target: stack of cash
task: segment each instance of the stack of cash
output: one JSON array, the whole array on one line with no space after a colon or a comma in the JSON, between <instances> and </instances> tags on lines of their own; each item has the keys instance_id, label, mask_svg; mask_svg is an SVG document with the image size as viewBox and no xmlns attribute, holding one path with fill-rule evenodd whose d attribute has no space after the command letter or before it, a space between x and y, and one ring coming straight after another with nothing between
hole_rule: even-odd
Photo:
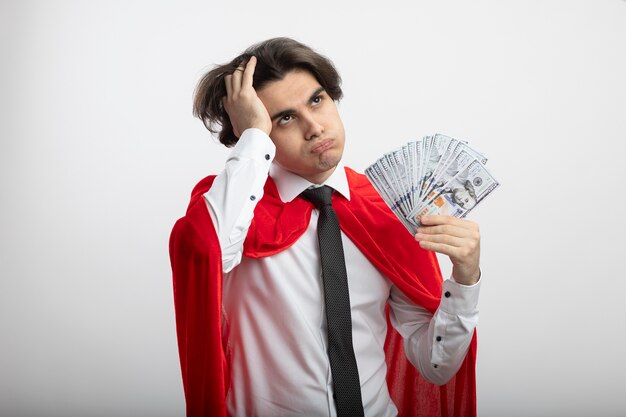
<instances>
[{"instance_id":1,"label":"stack of cash","mask_svg":"<svg viewBox=\"0 0 626 417\"><path fill-rule=\"evenodd\" d=\"M469 146L467 142L439 134L433 136L425 136L420 140L409 142L401 148L385 154L366 169L365 173L375 188L411 234L415 234L420 224L419 219L425 215L444 214L464 218L469 212L498 186L498 182L485 167L488 158Z\"/></svg>"}]
</instances>

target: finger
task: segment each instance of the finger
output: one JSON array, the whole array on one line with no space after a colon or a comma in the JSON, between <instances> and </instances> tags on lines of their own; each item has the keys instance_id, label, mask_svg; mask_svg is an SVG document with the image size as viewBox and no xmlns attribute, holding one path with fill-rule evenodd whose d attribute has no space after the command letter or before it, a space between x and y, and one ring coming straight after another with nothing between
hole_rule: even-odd
<instances>
[{"instance_id":1,"label":"finger","mask_svg":"<svg viewBox=\"0 0 626 417\"><path fill-rule=\"evenodd\" d=\"M232 74L227 74L229 75L225 75L224 80L225 87L226 89L226 95L227 97L231 97L232 95Z\"/></svg>"},{"instance_id":2,"label":"finger","mask_svg":"<svg viewBox=\"0 0 626 417\"><path fill-rule=\"evenodd\" d=\"M431 242L427 241L420 241L419 244L423 249L443 254L448 256L452 259L457 256L458 248L448 245L444 243Z\"/></svg>"},{"instance_id":3,"label":"finger","mask_svg":"<svg viewBox=\"0 0 626 417\"><path fill-rule=\"evenodd\" d=\"M419 220L421 224L426 225L433 225L446 224L453 225L466 228L474 229L478 230L478 225L474 222L464 219L460 219L456 217L448 215L431 215L429 216L422 216Z\"/></svg>"},{"instance_id":4,"label":"finger","mask_svg":"<svg viewBox=\"0 0 626 417\"><path fill-rule=\"evenodd\" d=\"M241 64L232 74L232 91L234 95L237 95L241 89L242 85L242 75L244 71L244 68Z\"/></svg>"},{"instance_id":5,"label":"finger","mask_svg":"<svg viewBox=\"0 0 626 417\"><path fill-rule=\"evenodd\" d=\"M429 235L421 233L417 233L414 238L419 242L443 243L449 246L458 247L464 246L468 244L468 240L461 237L443 234L433 235Z\"/></svg>"},{"instance_id":6,"label":"finger","mask_svg":"<svg viewBox=\"0 0 626 417\"><path fill-rule=\"evenodd\" d=\"M478 259L479 251L474 250L471 248L464 246L454 246L443 243L434 242L426 241L420 241L419 244L423 249L439 253L447 256L451 259L453 263L461 260L465 260Z\"/></svg>"},{"instance_id":7,"label":"finger","mask_svg":"<svg viewBox=\"0 0 626 417\"><path fill-rule=\"evenodd\" d=\"M222 97L221 102L222 108L227 112L225 113L230 114L230 104L227 96L223 96L225 97Z\"/></svg>"},{"instance_id":8,"label":"finger","mask_svg":"<svg viewBox=\"0 0 626 417\"><path fill-rule=\"evenodd\" d=\"M478 231L473 228L457 226L455 225L437 225L435 226L422 226L417 229L418 232L427 235L437 235L441 234L464 238L475 239L479 239L480 235Z\"/></svg>"},{"instance_id":9,"label":"finger","mask_svg":"<svg viewBox=\"0 0 626 417\"><path fill-rule=\"evenodd\" d=\"M253 77L256 66L257 61L255 56L252 56L248 61L243 72L242 87L252 87L253 85Z\"/></svg>"}]
</instances>

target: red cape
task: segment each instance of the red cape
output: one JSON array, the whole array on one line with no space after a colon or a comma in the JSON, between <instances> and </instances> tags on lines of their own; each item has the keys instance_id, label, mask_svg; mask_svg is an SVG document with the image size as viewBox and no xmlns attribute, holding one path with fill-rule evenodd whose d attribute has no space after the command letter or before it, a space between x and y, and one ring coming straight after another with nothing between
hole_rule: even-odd
<instances>
[{"instance_id":1,"label":"red cape","mask_svg":"<svg viewBox=\"0 0 626 417\"><path fill-rule=\"evenodd\" d=\"M176 320L179 350L188 417L203 416L226 417L226 393L229 386L229 369L224 353L221 332L222 277L221 250L203 195L211 186L214 175L201 180L194 189L186 215L175 223L170 240L170 256L173 273ZM372 263L414 302L433 312L438 308L442 289L442 279L436 256L433 252L422 250L364 176L346 168L351 197L350 202L338 193L333 193L333 205L338 216L342 230ZM475 333L463 364L453 379L443 386L437 386L424 379L408 361L404 353L402 338L389 323L385 347L388 369L387 380L391 397L398 408L400 417L432 416L453 417L476 416L475 362L476 354L476 337ZM268 178L264 188L264 195L256 207L253 220L244 244L244 255L253 258L270 256L291 246L306 231L313 205L299 197L287 204L282 202L272 178Z\"/></svg>"}]
</instances>

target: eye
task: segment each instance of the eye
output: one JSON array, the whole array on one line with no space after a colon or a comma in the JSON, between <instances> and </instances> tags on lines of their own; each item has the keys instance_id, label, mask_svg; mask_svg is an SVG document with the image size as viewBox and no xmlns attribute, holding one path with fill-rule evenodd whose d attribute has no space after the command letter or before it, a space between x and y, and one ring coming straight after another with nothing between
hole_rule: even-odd
<instances>
[{"instance_id":1,"label":"eye","mask_svg":"<svg viewBox=\"0 0 626 417\"><path fill-rule=\"evenodd\" d=\"M284 115L278 120L278 124L280 125L284 125L288 123L292 120L293 120L293 115Z\"/></svg>"},{"instance_id":2,"label":"eye","mask_svg":"<svg viewBox=\"0 0 626 417\"><path fill-rule=\"evenodd\" d=\"M312 104L319 104L321 103L323 99L321 95L317 95L319 96L316 96L311 100Z\"/></svg>"}]
</instances>

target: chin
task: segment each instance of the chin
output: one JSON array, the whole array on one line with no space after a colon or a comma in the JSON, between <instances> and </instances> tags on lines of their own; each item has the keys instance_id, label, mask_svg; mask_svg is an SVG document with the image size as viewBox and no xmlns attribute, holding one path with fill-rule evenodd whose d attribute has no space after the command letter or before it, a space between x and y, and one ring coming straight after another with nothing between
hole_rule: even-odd
<instances>
[{"instance_id":1,"label":"chin","mask_svg":"<svg viewBox=\"0 0 626 417\"><path fill-rule=\"evenodd\" d=\"M341 160L342 154L341 152L332 152L331 154L330 150L328 153L324 153L324 154L320 156L319 163L320 161L320 166L323 168L329 169L337 166Z\"/></svg>"}]
</instances>

